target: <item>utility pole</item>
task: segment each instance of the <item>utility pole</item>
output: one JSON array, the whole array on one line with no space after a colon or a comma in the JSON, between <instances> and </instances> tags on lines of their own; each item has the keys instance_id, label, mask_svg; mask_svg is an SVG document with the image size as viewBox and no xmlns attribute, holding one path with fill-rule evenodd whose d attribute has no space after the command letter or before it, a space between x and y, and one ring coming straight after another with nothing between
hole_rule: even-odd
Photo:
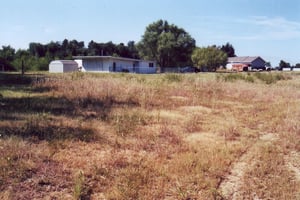
<instances>
[{"instance_id":1,"label":"utility pole","mask_svg":"<svg viewBox=\"0 0 300 200\"><path fill-rule=\"evenodd\" d=\"M22 60L22 76L24 76L25 71L24 60Z\"/></svg>"}]
</instances>

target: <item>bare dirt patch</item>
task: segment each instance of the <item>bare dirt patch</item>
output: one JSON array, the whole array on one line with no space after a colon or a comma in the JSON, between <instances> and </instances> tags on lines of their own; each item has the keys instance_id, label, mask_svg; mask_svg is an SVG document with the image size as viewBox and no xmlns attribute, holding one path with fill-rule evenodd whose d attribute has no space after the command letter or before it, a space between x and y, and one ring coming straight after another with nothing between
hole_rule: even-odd
<instances>
[{"instance_id":1,"label":"bare dirt patch","mask_svg":"<svg viewBox=\"0 0 300 200\"><path fill-rule=\"evenodd\" d=\"M184 106L180 107L180 109L181 110L188 113L193 112L198 112L202 114L208 114L212 112L212 109L204 106Z\"/></svg>"},{"instance_id":2,"label":"bare dirt patch","mask_svg":"<svg viewBox=\"0 0 300 200\"><path fill-rule=\"evenodd\" d=\"M217 134L206 132L201 132L197 133L192 133L188 135L184 140L190 143L200 143L205 145L218 144L222 143L224 144L223 138L217 135Z\"/></svg>"},{"instance_id":3,"label":"bare dirt patch","mask_svg":"<svg viewBox=\"0 0 300 200\"><path fill-rule=\"evenodd\" d=\"M255 158L255 152L257 148L261 143L270 142L276 141L278 139L274 134L270 133L262 135L261 135L257 141L234 163L233 162L232 167L229 173L224 179L224 181L220 183L219 189L221 193L222 196L227 199L243 199L243 195L240 188L243 184L243 178L246 171L249 167L250 166L254 166L257 158Z\"/></svg>"},{"instance_id":4,"label":"bare dirt patch","mask_svg":"<svg viewBox=\"0 0 300 200\"><path fill-rule=\"evenodd\" d=\"M172 120L176 121L177 120L182 120L186 117L183 114L175 110L154 110L149 113L150 115L157 118L157 120L161 120L160 119L172 121Z\"/></svg>"}]
</instances>

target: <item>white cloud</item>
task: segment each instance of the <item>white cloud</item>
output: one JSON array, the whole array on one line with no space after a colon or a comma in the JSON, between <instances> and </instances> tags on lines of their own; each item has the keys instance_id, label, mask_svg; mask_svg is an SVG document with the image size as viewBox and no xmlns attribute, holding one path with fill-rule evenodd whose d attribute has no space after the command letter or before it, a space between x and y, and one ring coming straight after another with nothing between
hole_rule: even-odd
<instances>
[{"instance_id":1,"label":"white cloud","mask_svg":"<svg viewBox=\"0 0 300 200\"><path fill-rule=\"evenodd\" d=\"M248 18L236 20L237 23L243 23L247 28L247 26L252 28L253 29L250 34L246 36L240 37L240 39L257 40L287 40L300 38L300 22L290 21L282 17L278 17L272 18L265 16L253 16Z\"/></svg>"},{"instance_id":2,"label":"white cloud","mask_svg":"<svg viewBox=\"0 0 300 200\"><path fill-rule=\"evenodd\" d=\"M269 41L283 41L287 40L300 39L300 22L289 20L283 17L254 16L252 16L241 18L236 18L224 16L199 16L194 20L197 21L197 26L192 28L191 30L196 33L195 35L201 34L202 36L211 40L237 40L256 41L260 40Z\"/></svg>"}]
</instances>

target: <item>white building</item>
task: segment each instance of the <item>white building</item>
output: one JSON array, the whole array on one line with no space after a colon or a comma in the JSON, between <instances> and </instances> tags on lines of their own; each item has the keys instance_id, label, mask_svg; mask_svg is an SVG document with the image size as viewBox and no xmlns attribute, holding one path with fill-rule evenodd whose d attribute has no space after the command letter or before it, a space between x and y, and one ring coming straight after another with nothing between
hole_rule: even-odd
<instances>
[{"instance_id":1,"label":"white building","mask_svg":"<svg viewBox=\"0 0 300 200\"><path fill-rule=\"evenodd\" d=\"M82 71L91 72L125 72L138 73L147 74L156 73L156 63L153 61L148 61L136 59L108 56L74 56L73 58L77 60L82 60Z\"/></svg>"},{"instance_id":2,"label":"white building","mask_svg":"<svg viewBox=\"0 0 300 200\"><path fill-rule=\"evenodd\" d=\"M53 60L55 61L51 61L49 65L49 72L54 73L71 72L78 71L78 63L76 61L72 60Z\"/></svg>"},{"instance_id":3,"label":"white building","mask_svg":"<svg viewBox=\"0 0 300 200\"><path fill-rule=\"evenodd\" d=\"M300 68L296 67L292 69L294 70L292 71L295 71L300 72Z\"/></svg>"}]
</instances>

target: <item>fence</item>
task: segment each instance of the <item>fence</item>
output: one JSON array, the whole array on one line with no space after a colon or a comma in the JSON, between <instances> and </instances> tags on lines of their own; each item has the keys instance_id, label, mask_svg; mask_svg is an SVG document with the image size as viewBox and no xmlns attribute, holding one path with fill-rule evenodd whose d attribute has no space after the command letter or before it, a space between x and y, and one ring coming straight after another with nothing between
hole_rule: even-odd
<instances>
[{"instance_id":1,"label":"fence","mask_svg":"<svg viewBox=\"0 0 300 200\"><path fill-rule=\"evenodd\" d=\"M124 72L133 73L148 74L152 74L157 73L157 68L153 67L130 67L132 66L128 67L116 67L110 66L109 68L109 72Z\"/></svg>"}]
</instances>

